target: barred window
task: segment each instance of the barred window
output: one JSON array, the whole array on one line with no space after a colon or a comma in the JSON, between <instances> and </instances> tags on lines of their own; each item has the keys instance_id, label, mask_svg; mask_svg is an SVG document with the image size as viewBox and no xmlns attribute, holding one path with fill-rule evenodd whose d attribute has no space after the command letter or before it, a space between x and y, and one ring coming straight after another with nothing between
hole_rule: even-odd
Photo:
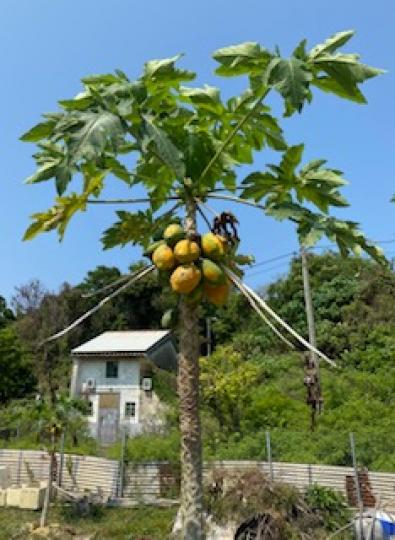
<instances>
[{"instance_id":1,"label":"barred window","mask_svg":"<svg viewBox=\"0 0 395 540\"><path fill-rule=\"evenodd\" d=\"M86 415L89 416L93 416L94 410L94 406L92 401L90 400L88 401L87 402L87 410Z\"/></svg>"},{"instance_id":2,"label":"barred window","mask_svg":"<svg viewBox=\"0 0 395 540\"><path fill-rule=\"evenodd\" d=\"M136 403L134 402L126 402L125 405L125 417L135 417L136 411Z\"/></svg>"}]
</instances>

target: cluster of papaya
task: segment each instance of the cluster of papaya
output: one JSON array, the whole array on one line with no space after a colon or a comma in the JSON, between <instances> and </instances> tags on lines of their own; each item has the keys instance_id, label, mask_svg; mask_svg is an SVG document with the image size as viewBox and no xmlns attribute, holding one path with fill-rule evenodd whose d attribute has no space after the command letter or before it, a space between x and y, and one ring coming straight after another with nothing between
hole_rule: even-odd
<instances>
[{"instance_id":1,"label":"cluster of papaya","mask_svg":"<svg viewBox=\"0 0 395 540\"><path fill-rule=\"evenodd\" d=\"M230 285L229 281L221 267L221 263L225 262L228 246L227 240L219 235L209 232L201 237L197 235L192 239L187 237L186 232L179 223L171 223L160 234L162 238L155 237L153 242L148 248L145 253L157 268L168 280L173 291L186 297L189 301L196 303L205 300L217 306L225 305L229 295Z\"/></svg>"}]
</instances>

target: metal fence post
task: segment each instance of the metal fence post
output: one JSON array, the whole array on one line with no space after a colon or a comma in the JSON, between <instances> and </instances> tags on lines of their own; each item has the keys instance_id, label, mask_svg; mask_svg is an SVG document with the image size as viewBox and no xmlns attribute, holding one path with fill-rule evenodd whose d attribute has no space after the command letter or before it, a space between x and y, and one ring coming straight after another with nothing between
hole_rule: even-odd
<instances>
[{"instance_id":1,"label":"metal fence post","mask_svg":"<svg viewBox=\"0 0 395 540\"><path fill-rule=\"evenodd\" d=\"M273 468L272 457L271 446L270 431L267 430L265 434L266 444L266 452L269 468L269 473L271 481L275 480L274 479L274 473Z\"/></svg>"},{"instance_id":2,"label":"metal fence post","mask_svg":"<svg viewBox=\"0 0 395 540\"><path fill-rule=\"evenodd\" d=\"M122 429L121 448L121 454L119 472L119 484L118 495L119 497L123 497L124 487L124 480L125 460L126 442L127 436L126 429Z\"/></svg>"},{"instance_id":3,"label":"metal fence post","mask_svg":"<svg viewBox=\"0 0 395 540\"><path fill-rule=\"evenodd\" d=\"M63 431L61 435L60 444L60 457L59 468L57 478L57 483L60 488L62 484L62 479L64 463L64 450L65 436L65 432Z\"/></svg>"},{"instance_id":4,"label":"metal fence post","mask_svg":"<svg viewBox=\"0 0 395 540\"><path fill-rule=\"evenodd\" d=\"M359 511L359 517L360 539L364 540L363 523L363 502L361 494L361 489L360 487L358 471L356 455L355 442L354 433L349 433L350 440L350 444L351 450L352 460L354 471L355 484L357 500Z\"/></svg>"}]
</instances>

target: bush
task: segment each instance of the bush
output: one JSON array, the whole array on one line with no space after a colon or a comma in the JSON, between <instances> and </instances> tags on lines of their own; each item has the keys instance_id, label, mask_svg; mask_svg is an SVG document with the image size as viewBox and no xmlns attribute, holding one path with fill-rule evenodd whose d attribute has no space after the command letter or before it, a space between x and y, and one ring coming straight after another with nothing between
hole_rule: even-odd
<instances>
[{"instance_id":1,"label":"bush","mask_svg":"<svg viewBox=\"0 0 395 540\"><path fill-rule=\"evenodd\" d=\"M332 489L315 484L306 491L304 498L306 502L313 512L320 515L323 520L325 528L330 531L335 531L351 521L352 513L348 507L345 499L342 494Z\"/></svg>"}]
</instances>

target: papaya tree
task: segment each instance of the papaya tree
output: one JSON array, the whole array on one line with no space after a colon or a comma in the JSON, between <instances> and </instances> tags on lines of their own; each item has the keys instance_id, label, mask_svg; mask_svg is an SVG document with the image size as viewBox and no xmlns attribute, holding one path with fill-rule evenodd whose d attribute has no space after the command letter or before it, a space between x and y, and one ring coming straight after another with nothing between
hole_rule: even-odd
<instances>
[{"instance_id":1,"label":"papaya tree","mask_svg":"<svg viewBox=\"0 0 395 540\"><path fill-rule=\"evenodd\" d=\"M336 242L343 255L363 250L376 259L382 260L382 254L361 232L357 223L330 216L330 209L348 206L339 189L347 183L340 170L328 166L323 158L303 164L303 144L287 145L278 119L272 113L267 101L271 94L278 94L284 105L284 118L300 112L313 100L313 92L319 90L358 103L366 101L360 89L360 84L382 72L378 69L362 64L358 55L338 51L353 36L352 30L336 34L308 51L305 40L299 43L289 58L282 57L278 49L273 52L256 43L249 42L225 47L214 52L213 57L217 64L216 74L221 77L243 77L248 82L245 91L226 100L222 99L219 88L211 86L192 87L195 73L178 66L180 55L170 58L148 61L137 79L131 80L121 71L82 78L82 91L73 98L61 100L58 112L44 114L42 121L23 135L22 140L38 144L34 157L38 168L26 181L30 184L53 180L56 192L54 205L33 215L24 237L27 241L39 233L56 230L61 240L71 217L94 204L113 204L118 206L116 221L102 235L103 249L136 244L146 249L158 233L181 217L186 238L199 244L198 217L215 230L222 216L216 216L212 226L206 214L211 199L247 204L274 218L294 222L301 244L309 247L324 235ZM179 288L179 344L178 389L180 400L181 459L182 469L180 513L184 538L199 539L204 537L202 518L202 464L199 410L199 302L189 301L187 293ZM237 232L227 258L227 277L247 295L252 307L259 309L260 298L241 282L237 263L245 262L245 258L236 256ZM100 196L107 182L122 182L132 191L137 185L146 188L146 198L104 199ZM243 178L241 166L253 164L257 153L267 148L279 152L278 162ZM153 270L155 266L150 266L116 289L119 291ZM274 313L266 306L269 315L278 323ZM168 261L171 256L168 251L161 261ZM130 210L131 205L140 205L137 211Z\"/></svg>"}]
</instances>

